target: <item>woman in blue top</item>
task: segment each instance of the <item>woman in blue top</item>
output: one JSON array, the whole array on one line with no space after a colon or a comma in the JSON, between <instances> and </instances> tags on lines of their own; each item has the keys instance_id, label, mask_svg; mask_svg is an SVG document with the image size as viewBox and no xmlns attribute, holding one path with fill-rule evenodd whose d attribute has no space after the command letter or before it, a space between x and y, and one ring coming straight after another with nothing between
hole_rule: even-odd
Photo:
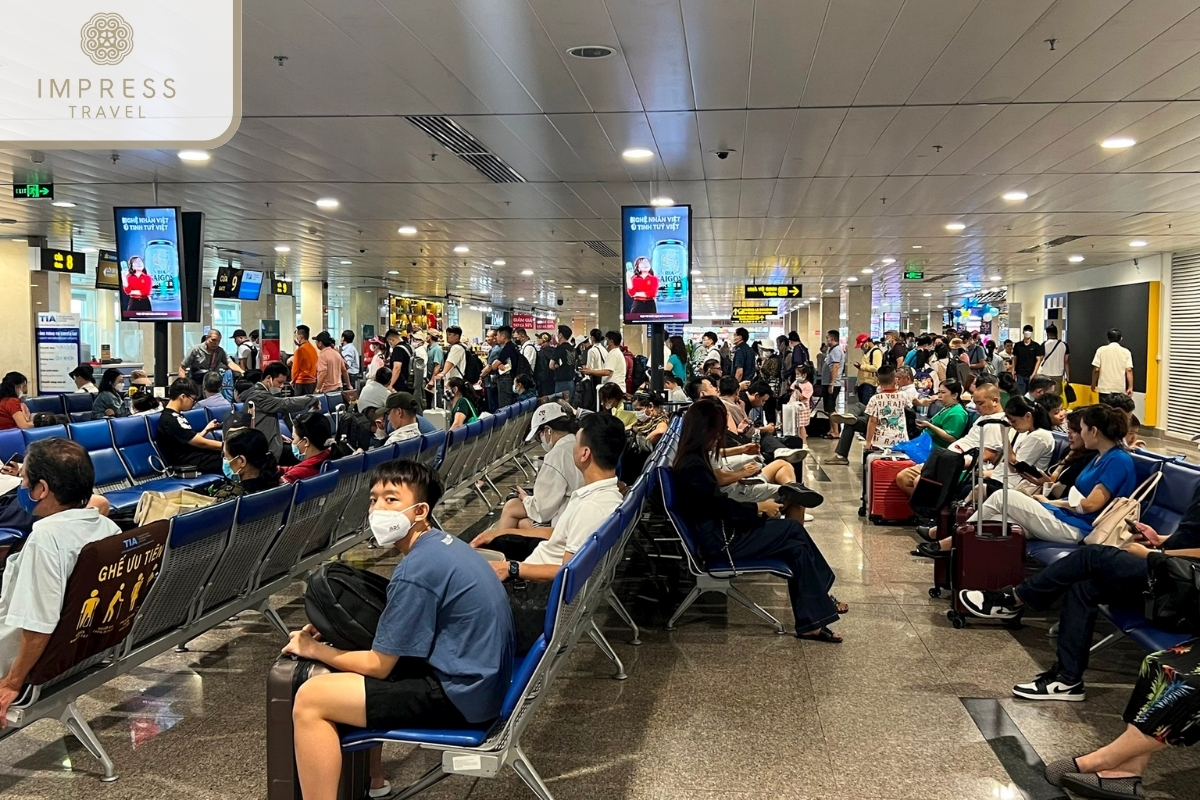
<instances>
[{"instance_id":1,"label":"woman in blue top","mask_svg":"<svg viewBox=\"0 0 1200 800\"><path fill-rule=\"evenodd\" d=\"M685 365L688 361L687 349L682 336L671 336L668 341L671 354L666 367L677 376L681 384L686 381L688 376L686 370Z\"/></svg>"},{"instance_id":2,"label":"woman in blue top","mask_svg":"<svg viewBox=\"0 0 1200 800\"><path fill-rule=\"evenodd\" d=\"M1133 460L1122 444L1128 425L1124 412L1108 406L1095 405L1083 409L1080 418L1080 432L1085 447L1098 453L1093 460L1078 476L1067 497L1059 500L1050 500L1041 496L1029 497L1020 492L1008 492L1008 520L1022 527L1027 538L1067 544L1079 543L1090 533L1094 520L1113 498L1130 496L1138 485ZM983 505L981 510L985 520L1001 520L1002 492L995 492Z\"/></svg>"},{"instance_id":3,"label":"woman in blue top","mask_svg":"<svg viewBox=\"0 0 1200 800\"><path fill-rule=\"evenodd\" d=\"M94 421L111 417L125 417L131 414L124 391L125 377L118 369L110 368L104 372L96 395L94 399L91 416Z\"/></svg>"}]
</instances>

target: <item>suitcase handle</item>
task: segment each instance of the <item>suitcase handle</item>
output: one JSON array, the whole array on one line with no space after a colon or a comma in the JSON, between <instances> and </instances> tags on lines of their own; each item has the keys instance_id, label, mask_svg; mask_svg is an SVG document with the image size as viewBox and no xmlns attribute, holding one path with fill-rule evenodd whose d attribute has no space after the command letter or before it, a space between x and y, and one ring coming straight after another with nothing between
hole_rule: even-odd
<instances>
[{"instance_id":1,"label":"suitcase handle","mask_svg":"<svg viewBox=\"0 0 1200 800\"><path fill-rule=\"evenodd\" d=\"M981 430L980 441L980 457L976 459L976 492L982 494L981 489L983 485L983 462L982 453L987 449L984 440L983 429L991 425L996 425L1002 428L1001 435L1002 443L1001 454L1002 462L1005 466L1005 473L1007 477L1010 454L1010 443L1007 431L1012 425L1005 419L992 419L990 420L981 420L977 423ZM1001 486L1002 498L1001 503L1002 507L1001 530L1000 536L983 537L984 521L982 512L983 498L979 500L980 505L977 513L976 534L977 538L1006 538L1010 537L1008 514L1008 485L1007 480L1001 480Z\"/></svg>"}]
</instances>

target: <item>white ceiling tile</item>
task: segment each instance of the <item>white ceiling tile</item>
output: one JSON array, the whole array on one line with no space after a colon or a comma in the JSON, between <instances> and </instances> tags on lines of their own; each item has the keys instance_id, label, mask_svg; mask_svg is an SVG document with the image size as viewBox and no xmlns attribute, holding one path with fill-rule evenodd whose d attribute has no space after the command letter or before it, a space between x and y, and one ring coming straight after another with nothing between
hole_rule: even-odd
<instances>
[{"instance_id":1,"label":"white ceiling tile","mask_svg":"<svg viewBox=\"0 0 1200 800\"><path fill-rule=\"evenodd\" d=\"M909 0L903 6L854 100L854 105L900 104L907 100L971 13L980 0Z\"/></svg>"},{"instance_id":2,"label":"white ceiling tile","mask_svg":"<svg viewBox=\"0 0 1200 800\"><path fill-rule=\"evenodd\" d=\"M745 129L744 151L741 164L741 177L749 179L760 178L773 178L779 175L781 166L798 112L794 108L748 111Z\"/></svg>"},{"instance_id":3,"label":"white ceiling tile","mask_svg":"<svg viewBox=\"0 0 1200 800\"><path fill-rule=\"evenodd\" d=\"M909 157L935 126L945 118L951 109L947 107L903 107L899 111L876 141L868 153L858 164L855 170L856 175L887 175L892 173L897 165Z\"/></svg>"},{"instance_id":4,"label":"white ceiling tile","mask_svg":"<svg viewBox=\"0 0 1200 800\"><path fill-rule=\"evenodd\" d=\"M645 110L650 111L692 110L696 108L682 18L678 0L605 0L610 17Z\"/></svg>"},{"instance_id":5,"label":"white ceiling tile","mask_svg":"<svg viewBox=\"0 0 1200 800\"><path fill-rule=\"evenodd\" d=\"M818 171L820 176L853 175L860 163L864 159L899 112L896 106L873 108L851 108L824 157Z\"/></svg>"},{"instance_id":6,"label":"white ceiling tile","mask_svg":"<svg viewBox=\"0 0 1200 800\"><path fill-rule=\"evenodd\" d=\"M957 174L966 173L1055 109L1054 104L1036 104L1032 105L1006 105L999 114L992 118L972 136L947 155L930 172L936 174Z\"/></svg>"},{"instance_id":7,"label":"white ceiling tile","mask_svg":"<svg viewBox=\"0 0 1200 800\"><path fill-rule=\"evenodd\" d=\"M726 0L720 3L712 3L707 0L681 0L684 27L697 107L703 109L746 108L748 99L751 44L753 30L754 0Z\"/></svg>"},{"instance_id":8,"label":"white ceiling tile","mask_svg":"<svg viewBox=\"0 0 1200 800\"><path fill-rule=\"evenodd\" d=\"M830 0L757 0L755 7L750 82L750 108L793 107L798 105L803 94Z\"/></svg>"},{"instance_id":9,"label":"white ceiling tile","mask_svg":"<svg viewBox=\"0 0 1200 800\"><path fill-rule=\"evenodd\" d=\"M741 176L742 163L745 147L744 141L748 111L700 111L696 113L703 158L705 177L709 179L737 178ZM727 159L720 159L714 155L714 151L729 151Z\"/></svg>"},{"instance_id":10,"label":"white ceiling tile","mask_svg":"<svg viewBox=\"0 0 1200 800\"><path fill-rule=\"evenodd\" d=\"M1200 40L1200 11L1195 11L1156 37L1076 94L1071 100L1084 101L1105 99L1116 100L1129 97L1142 88L1150 85L1196 55L1197 44ZM1153 94L1141 99L1174 99ZM1169 82L1164 82L1159 88L1166 88Z\"/></svg>"},{"instance_id":11,"label":"white ceiling tile","mask_svg":"<svg viewBox=\"0 0 1200 800\"><path fill-rule=\"evenodd\" d=\"M816 175L848 112L845 108L832 109L798 109L780 168L780 177L799 177Z\"/></svg>"},{"instance_id":12,"label":"white ceiling tile","mask_svg":"<svg viewBox=\"0 0 1200 800\"><path fill-rule=\"evenodd\" d=\"M829 6L811 71L801 102L802 106L812 107L850 104L858 92L864 78L875 61L880 48L903 4L903 0L838 0Z\"/></svg>"}]
</instances>

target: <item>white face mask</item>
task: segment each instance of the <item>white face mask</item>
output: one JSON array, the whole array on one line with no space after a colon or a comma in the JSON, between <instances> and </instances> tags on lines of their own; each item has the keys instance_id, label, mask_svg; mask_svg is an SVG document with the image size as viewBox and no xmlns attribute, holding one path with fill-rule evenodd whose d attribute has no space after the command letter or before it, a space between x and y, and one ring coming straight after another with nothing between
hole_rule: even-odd
<instances>
[{"instance_id":1,"label":"white face mask","mask_svg":"<svg viewBox=\"0 0 1200 800\"><path fill-rule=\"evenodd\" d=\"M643 411L637 411L636 414L636 418L638 422L643 422L647 420L649 416L647 412Z\"/></svg>"},{"instance_id":2,"label":"white face mask","mask_svg":"<svg viewBox=\"0 0 1200 800\"><path fill-rule=\"evenodd\" d=\"M542 448L545 452L549 453L553 446L550 433L546 433L544 434L539 434L538 439Z\"/></svg>"},{"instance_id":3,"label":"white face mask","mask_svg":"<svg viewBox=\"0 0 1200 800\"><path fill-rule=\"evenodd\" d=\"M403 513L419 504L415 504L399 511L382 510L369 512L369 523L377 544L383 547L391 546L406 537L414 523Z\"/></svg>"}]
</instances>

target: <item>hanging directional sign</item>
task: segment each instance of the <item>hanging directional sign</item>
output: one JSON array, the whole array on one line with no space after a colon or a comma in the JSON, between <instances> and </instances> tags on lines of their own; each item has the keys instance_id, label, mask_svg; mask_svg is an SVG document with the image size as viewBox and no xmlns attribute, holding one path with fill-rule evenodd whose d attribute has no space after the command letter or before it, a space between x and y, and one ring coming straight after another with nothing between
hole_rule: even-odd
<instances>
[{"instance_id":1,"label":"hanging directional sign","mask_svg":"<svg viewBox=\"0 0 1200 800\"><path fill-rule=\"evenodd\" d=\"M769 299L798 297L802 295L802 286L798 284L786 284L784 285L744 285L744 296L748 299Z\"/></svg>"},{"instance_id":2,"label":"hanging directional sign","mask_svg":"<svg viewBox=\"0 0 1200 800\"><path fill-rule=\"evenodd\" d=\"M731 319L738 322L760 322L766 319L778 317L779 313L777 308L762 306L734 306L731 311Z\"/></svg>"},{"instance_id":3,"label":"hanging directional sign","mask_svg":"<svg viewBox=\"0 0 1200 800\"><path fill-rule=\"evenodd\" d=\"M54 183L41 184L37 183L13 184L13 199L54 199Z\"/></svg>"}]
</instances>

